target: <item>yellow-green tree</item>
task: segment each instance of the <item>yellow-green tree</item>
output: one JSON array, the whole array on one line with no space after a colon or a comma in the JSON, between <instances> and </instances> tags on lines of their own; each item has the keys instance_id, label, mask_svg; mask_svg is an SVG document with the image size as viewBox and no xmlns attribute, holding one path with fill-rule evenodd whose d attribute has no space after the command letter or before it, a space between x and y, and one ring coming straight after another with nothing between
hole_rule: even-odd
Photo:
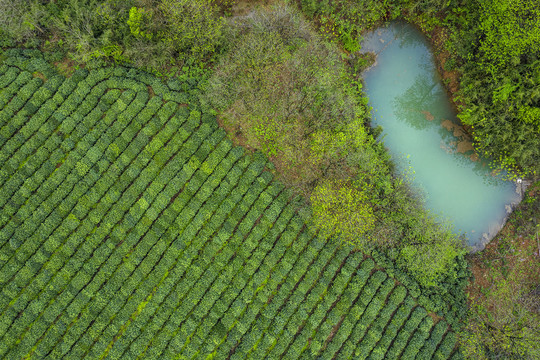
<instances>
[{"instance_id":1,"label":"yellow-green tree","mask_svg":"<svg viewBox=\"0 0 540 360\"><path fill-rule=\"evenodd\" d=\"M339 180L325 180L316 186L310 197L313 210L313 224L318 231L320 236L327 238L333 236L339 236L345 241L351 242L357 245L359 244L359 237L373 228L375 223L375 217L368 201L366 190L359 187L349 181Z\"/></svg>"},{"instance_id":2,"label":"yellow-green tree","mask_svg":"<svg viewBox=\"0 0 540 360\"><path fill-rule=\"evenodd\" d=\"M459 244L451 234L448 234L447 238L438 239L438 241L408 245L402 247L397 260L399 264L406 268L422 285L429 286L436 286L453 268L456 264L455 258L459 255L465 253Z\"/></svg>"}]
</instances>

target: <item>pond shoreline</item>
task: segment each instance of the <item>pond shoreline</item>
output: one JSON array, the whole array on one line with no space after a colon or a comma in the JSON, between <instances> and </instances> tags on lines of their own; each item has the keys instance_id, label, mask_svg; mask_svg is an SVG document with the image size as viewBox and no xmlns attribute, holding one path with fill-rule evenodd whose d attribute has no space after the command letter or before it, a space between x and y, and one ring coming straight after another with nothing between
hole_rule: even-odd
<instances>
[{"instance_id":1,"label":"pond shoreline","mask_svg":"<svg viewBox=\"0 0 540 360\"><path fill-rule=\"evenodd\" d=\"M437 72L442 81L441 82L450 102L450 103L456 114L460 112L460 108L463 104L456 99L459 89L461 73L456 69L450 70L444 70L445 64L452 56L448 50L444 48L444 44L448 36L446 27L440 26L434 26L434 30L426 31L417 23L412 19L407 20L403 18L396 21L403 21L413 26L425 36L429 44L436 67ZM363 69L362 73L369 71L373 67L377 65L377 54L372 52L366 52L373 56L373 62ZM472 138L471 128L460 121L459 124L466 134ZM362 35L374 30L389 23L385 21L373 26L373 29L366 30Z\"/></svg>"},{"instance_id":2,"label":"pond shoreline","mask_svg":"<svg viewBox=\"0 0 540 360\"><path fill-rule=\"evenodd\" d=\"M417 23L410 22L414 26L426 36L433 52L435 62L437 71L442 80L442 84L453 107L457 114L464 104L456 100L457 94L459 90L461 73L457 69L445 70L445 65L452 57L451 53L443 46L448 37L448 29L443 26L436 25L433 30L425 32ZM499 225L495 232L490 234L483 234L481 243L473 247L469 253L472 255L483 251L494 239L496 240L498 236L505 227L511 215L523 200L525 191L535 181L532 179L520 179L514 181L516 188L516 192L519 196L518 200L507 205L507 211L506 215ZM465 131L468 136L472 137L472 128L460 122L461 128Z\"/></svg>"},{"instance_id":3,"label":"pond shoreline","mask_svg":"<svg viewBox=\"0 0 540 360\"><path fill-rule=\"evenodd\" d=\"M418 24L412 22L410 23L425 35L432 49L437 71L442 80L442 84L453 108L458 113L463 104L456 99L460 86L460 79L462 75L457 69L445 70L445 65L452 57L451 53L444 47L444 43L448 40L448 28L436 25L433 30L425 32ZM507 204L507 213L497 230L492 234L484 234L481 243L471 249L470 254L472 255L483 251L492 241L497 240L498 236L505 227L512 214L522 201L526 190L534 183L535 179L520 179L514 181L516 188L519 197L517 201ZM460 122L461 128L465 131L468 136L472 137L472 128Z\"/></svg>"},{"instance_id":4,"label":"pond shoreline","mask_svg":"<svg viewBox=\"0 0 540 360\"><path fill-rule=\"evenodd\" d=\"M399 136L388 134L385 142L387 147L397 146L399 153L410 153L411 159L415 159L418 172L425 182L417 182L421 188L428 187L431 198L427 206L448 216L455 222L458 233L465 231L469 240L468 250L472 253L480 251L495 237L502 228L515 207L520 203L526 183L507 182L502 193L494 188L490 190L481 183L489 180L481 180L487 175L495 175L499 178L509 180L509 176L493 173L474 151L471 137L455 115L457 111L453 96L456 90L450 81L444 81L443 65L441 61L441 51L434 46L434 41L416 25L405 21L397 21L393 26L390 22L372 30L363 41L362 48L363 54L369 53L370 62L361 75L372 107L379 111L377 116L370 121L372 128L377 124L391 130L399 132ZM443 177L439 175L429 175L432 163L437 158L438 167L449 159L444 154L428 150L433 148L431 136L423 146L430 145L428 149L422 150L418 143L404 148L403 145L409 141L403 134L408 134L408 128L425 131L436 118L440 127L453 139L441 140L441 149L448 154L462 153L470 164L482 161L464 171L452 161L445 168ZM406 31L403 36L409 41L409 47L402 45L401 30L395 30L404 26L422 35L423 51L430 53L432 65L423 62L413 69L413 60L396 62L396 57L405 56L414 60L416 55L411 55L411 38ZM410 86L425 86L427 92L422 96L407 95L413 102L403 102L405 112L394 113L396 99L404 98L404 93L423 94L424 89ZM446 189L457 189L455 184L459 184L459 196L450 196ZM429 67L433 78L423 78L424 65ZM381 118L390 119L398 115L401 122L381 122ZM438 95L428 96L435 86L439 86ZM479 176L468 177L468 171L480 171ZM427 122L415 123L421 120L416 113L421 113ZM403 49L389 57L387 51L395 52L395 49ZM373 84L373 74L382 78ZM396 86L401 86L409 83L403 90L397 90ZM384 88L396 81L395 85L391 85L391 90ZM478 220L473 216L468 213L480 215ZM391 63L397 63L397 67L389 67ZM405 136L419 136L413 133ZM383 71L379 67L388 67ZM415 104L416 99L421 103ZM369 91L376 91L377 95Z\"/></svg>"}]
</instances>

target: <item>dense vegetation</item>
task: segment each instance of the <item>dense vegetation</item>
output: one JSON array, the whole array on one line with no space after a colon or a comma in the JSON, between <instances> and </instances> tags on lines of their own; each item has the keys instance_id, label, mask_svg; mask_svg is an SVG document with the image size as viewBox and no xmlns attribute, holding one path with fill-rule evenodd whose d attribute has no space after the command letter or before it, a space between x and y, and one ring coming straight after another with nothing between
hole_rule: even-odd
<instances>
[{"instance_id":1,"label":"dense vegetation","mask_svg":"<svg viewBox=\"0 0 540 360\"><path fill-rule=\"evenodd\" d=\"M383 147L365 127L370 115L366 99L361 92L361 84L344 64L335 44L327 42L291 7L281 6L266 10L256 10L246 17L234 18L228 38L228 45L204 87L205 92L201 100L219 111L219 115L224 126L238 143L259 149L275 161L282 180L309 200L313 214L313 224L326 236L337 235L363 249L374 245L381 249L393 249L392 257L427 287L439 284L454 268L457 257L463 254L460 240L423 210L421 202L407 184L392 174L392 166Z\"/></svg>"},{"instance_id":2,"label":"dense vegetation","mask_svg":"<svg viewBox=\"0 0 540 360\"><path fill-rule=\"evenodd\" d=\"M346 358L354 355L372 359L414 357L448 359L455 353L456 336L444 320L431 318L416 298L422 296L419 286L381 254L373 252L371 257L315 235L296 211L297 198L266 171L267 160L259 153L247 156L227 138L213 116L200 110L187 82L171 81L167 86L150 74L123 67L76 71L68 80L58 75L40 57L40 52L8 51L0 68L2 156L7 164L2 168L1 295L1 335L0 356L7 358L120 358L231 357Z\"/></svg>"},{"instance_id":3,"label":"dense vegetation","mask_svg":"<svg viewBox=\"0 0 540 360\"><path fill-rule=\"evenodd\" d=\"M473 129L477 148L498 160L501 165L521 175L538 177L540 173L540 8L537 1L524 0L520 1L479 1L462 8L463 14L454 21L458 24L453 35L462 39L455 42L456 51L460 58L462 75L459 99L462 103L460 118Z\"/></svg>"},{"instance_id":4,"label":"dense vegetation","mask_svg":"<svg viewBox=\"0 0 540 360\"><path fill-rule=\"evenodd\" d=\"M65 55L90 67L101 66L107 59L122 63L129 62L138 67L144 65L159 74L180 72L180 80L203 73L204 79L199 86L201 105L210 112L218 111L224 127L239 138L246 138L242 145L261 150L274 161L282 180L314 204L327 203L334 206L314 206L313 224L328 236L338 235L364 249L375 246L381 249L393 249L389 255L426 287L436 287L450 277L459 288L457 259L465 253L458 238L423 210L421 202L405 182L394 177L388 155L365 126L370 116L357 74L353 74L343 62L337 45L321 37L294 7L284 5L258 10L247 15L225 19L218 15L231 7L227 2L211 3L205 0L190 2L177 0L165 9L163 2L131 1L98 1L82 1L34 2L38 16L31 12L21 18L6 18L5 43L26 39L26 45L39 44L51 62ZM337 221L329 227L327 220L339 212L341 219L358 218L355 222ZM35 36L40 32L32 27L47 33L47 41ZM211 23L215 34L203 34ZM21 10L21 4L16 2L11 8ZM354 203L344 204L355 193ZM211 73L200 69L205 67L213 66ZM23 21L19 26L11 26L11 22ZM339 201L328 201L327 195ZM334 188L331 193L323 190Z\"/></svg>"},{"instance_id":5,"label":"dense vegetation","mask_svg":"<svg viewBox=\"0 0 540 360\"><path fill-rule=\"evenodd\" d=\"M201 0L0 0L0 45L3 49L0 83L1 224L2 328L2 355L121 357L181 355L303 357L388 357L461 357L454 349L454 331L462 327L465 314L465 288L469 273L460 239L425 210L414 189L394 173L392 163L382 144L376 141L379 130L368 127L371 115L359 75L371 59L357 52L363 31L398 17L413 22L426 32L445 33L444 51L450 53L444 69L460 73L460 90L453 95L462 119L476 139L475 148L515 175L538 176L540 160L539 64L540 11L534 0L510 0L282 1L273 6L253 6L265 1ZM487 327L468 327L489 348ZM21 52L7 49L21 46L41 51ZM516 354L532 356L519 345ZM466 351L473 358L486 351Z\"/></svg>"}]
</instances>

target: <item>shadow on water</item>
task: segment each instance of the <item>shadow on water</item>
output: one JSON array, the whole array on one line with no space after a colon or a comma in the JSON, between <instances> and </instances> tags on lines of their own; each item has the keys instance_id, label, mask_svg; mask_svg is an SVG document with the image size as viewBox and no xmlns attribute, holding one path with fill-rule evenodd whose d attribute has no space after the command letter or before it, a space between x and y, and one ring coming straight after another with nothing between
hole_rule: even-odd
<instances>
[{"instance_id":1,"label":"shadow on water","mask_svg":"<svg viewBox=\"0 0 540 360\"><path fill-rule=\"evenodd\" d=\"M425 75L418 75L415 79L413 84L400 95L394 98L392 102L395 115L399 120L407 122L411 126L419 130L425 129L434 125L435 115L431 113L428 109L433 109L440 96L444 95L436 82Z\"/></svg>"}]
</instances>

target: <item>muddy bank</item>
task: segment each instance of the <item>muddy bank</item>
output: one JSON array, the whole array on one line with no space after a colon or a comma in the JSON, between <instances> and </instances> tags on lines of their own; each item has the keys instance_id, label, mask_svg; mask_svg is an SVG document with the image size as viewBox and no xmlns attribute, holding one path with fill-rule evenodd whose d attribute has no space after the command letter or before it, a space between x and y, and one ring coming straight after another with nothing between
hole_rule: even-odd
<instances>
[{"instance_id":1,"label":"muddy bank","mask_svg":"<svg viewBox=\"0 0 540 360\"><path fill-rule=\"evenodd\" d=\"M444 70L447 63L451 58L451 54L445 47L445 42L448 41L448 30L443 27L436 26L432 31L425 33L432 47L435 59L437 70L443 81L443 85L452 104L457 112L462 103L458 102L456 98L460 83L460 74L458 70Z\"/></svg>"}]
</instances>

